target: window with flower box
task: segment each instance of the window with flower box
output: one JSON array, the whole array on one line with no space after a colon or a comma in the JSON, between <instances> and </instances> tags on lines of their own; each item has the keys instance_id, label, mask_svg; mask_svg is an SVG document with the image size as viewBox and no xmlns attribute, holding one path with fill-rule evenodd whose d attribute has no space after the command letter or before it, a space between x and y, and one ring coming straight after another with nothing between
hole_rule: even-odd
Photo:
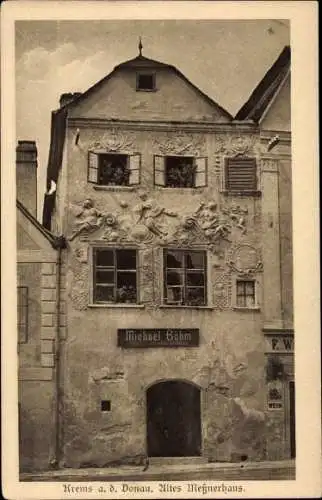
<instances>
[{"instance_id":1,"label":"window with flower box","mask_svg":"<svg viewBox=\"0 0 322 500\"><path fill-rule=\"evenodd\" d=\"M98 304L101 303L116 303L133 304L137 303L137 251L133 249L118 249L96 248L93 251L93 302Z\"/></svg>"},{"instance_id":2,"label":"window with flower box","mask_svg":"<svg viewBox=\"0 0 322 500\"><path fill-rule=\"evenodd\" d=\"M207 158L203 157L177 156L162 156L154 155L154 185L171 188L192 188L203 187L207 185Z\"/></svg>"},{"instance_id":3,"label":"window with flower box","mask_svg":"<svg viewBox=\"0 0 322 500\"><path fill-rule=\"evenodd\" d=\"M140 173L141 155L138 153L132 155L112 153L108 153L89 151L88 156L88 182L103 186L128 186L140 184Z\"/></svg>"},{"instance_id":4,"label":"window with flower box","mask_svg":"<svg viewBox=\"0 0 322 500\"><path fill-rule=\"evenodd\" d=\"M207 306L207 275L206 271L207 265L205 251L176 250L164 249L164 304L181 306L185 305L190 306Z\"/></svg>"}]
</instances>

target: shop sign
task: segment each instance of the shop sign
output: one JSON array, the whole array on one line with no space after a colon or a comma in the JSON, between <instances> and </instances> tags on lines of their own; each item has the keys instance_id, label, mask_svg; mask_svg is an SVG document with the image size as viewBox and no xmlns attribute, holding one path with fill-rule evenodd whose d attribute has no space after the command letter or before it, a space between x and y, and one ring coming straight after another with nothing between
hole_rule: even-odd
<instances>
[{"instance_id":1,"label":"shop sign","mask_svg":"<svg viewBox=\"0 0 322 500\"><path fill-rule=\"evenodd\" d=\"M294 352L294 339L293 335L265 335L266 348L266 352L292 353Z\"/></svg>"},{"instance_id":2,"label":"shop sign","mask_svg":"<svg viewBox=\"0 0 322 500\"><path fill-rule=\"evenodd\" d=\"M199 329L179 329L175 328L161 329L146 328L148 329L118 329L117 333L118 335L118 346L126 348L136 348L159 347L197 347L199 344Z\"/></svg>"}]
</instances>

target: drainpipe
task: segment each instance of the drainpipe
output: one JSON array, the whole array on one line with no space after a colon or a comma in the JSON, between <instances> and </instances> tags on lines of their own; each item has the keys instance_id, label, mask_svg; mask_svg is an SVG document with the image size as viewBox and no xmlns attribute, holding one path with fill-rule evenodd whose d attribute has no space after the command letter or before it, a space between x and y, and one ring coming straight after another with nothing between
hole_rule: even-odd
<instances>
[{"instance_id":1,"label":"drainpipe","mask_svg":"<svg viewBox=\"0 0 322 500\"><path fill-rule=\"evenodd\" d=\"M62 390L61 383L62 376L61 351L60 319L61 299L61 278L62 256L62 250L66 248L66 241L64 237L60 236L55 239L52 246L57 250L56 269L56 323L55 346L55 385L54 408L54 426L55 432L54 455L50 462L50 466L55 469L59 468L59 464L62 457L61 441L62 423L60 408L62 402L61 399Z\"/></svg>"}]
</instances>

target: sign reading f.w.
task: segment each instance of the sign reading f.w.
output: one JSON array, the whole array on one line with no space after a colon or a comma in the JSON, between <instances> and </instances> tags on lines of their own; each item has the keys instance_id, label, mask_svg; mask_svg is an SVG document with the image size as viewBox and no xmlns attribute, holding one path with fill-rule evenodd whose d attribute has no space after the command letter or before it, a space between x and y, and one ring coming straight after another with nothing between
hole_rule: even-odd
<instances>
[{"instance_id":1,"label":"sign reading f.w.","mask_svg":"<svg viewBox=\"0 0 322 500\"><path fill-rule=\"evenodd\" d=\"M199 329L178 329L174 328L164 329L118 329L118 346L128 348L165 347L197 347L199 344Z\"/></svg>"}]
</instances>

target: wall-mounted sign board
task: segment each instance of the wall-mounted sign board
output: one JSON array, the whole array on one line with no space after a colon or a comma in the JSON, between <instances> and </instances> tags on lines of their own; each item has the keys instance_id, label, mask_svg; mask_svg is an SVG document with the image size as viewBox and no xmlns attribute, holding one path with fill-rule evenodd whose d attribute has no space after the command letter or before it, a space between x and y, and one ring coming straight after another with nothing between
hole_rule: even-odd
<instances>
[{"instance_id":1,"label":"wall-mounted sign board","mask_svg":"<svg viewBox=\"0 0 322 500\"><path fill-rule=\"evenodd\" d=\"M195 347L199 346L199 329L179 329L175 328L161 329L146 328L148 329L118 329L117 333L118 335L118 346L126 348L136 348L159 347Z\"/></svg>"}]
</instances>

